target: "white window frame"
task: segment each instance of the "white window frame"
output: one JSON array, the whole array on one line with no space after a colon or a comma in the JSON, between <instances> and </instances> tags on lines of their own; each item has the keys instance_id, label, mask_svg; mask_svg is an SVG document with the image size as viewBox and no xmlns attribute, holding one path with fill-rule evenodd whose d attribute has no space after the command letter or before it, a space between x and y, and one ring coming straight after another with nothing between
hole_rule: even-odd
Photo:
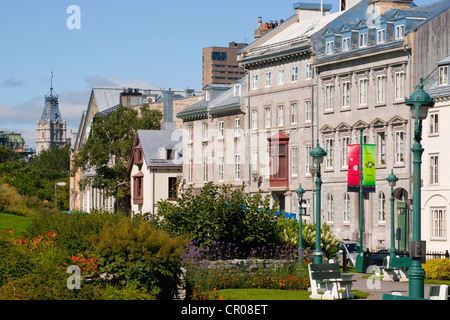
<instances>
[{"instance_id":1,"label":"white window frame","mask_svg":"<svg viewBox=\"0 0 450 320\"><path fill-rule=\"evenodd\" d=\"M312 120L312 105L311 101L305 101L305 121L306 123L310 123Z\"/></svg>"},{"instance_id":2,"label":"white window frame","mask_svg":"<svg viewBox=\"0 0 450 320\"><path fill-rule=\"evenodd\" d=\"M305 79L309 80L310 79L312 78L312 64L310 63L306 63L305 70Z\"/></svg>"},{"instance_id":3,"label":"white window frame","mask_svg":"<svg viewBox=\"0 0 450 320\"><path fill-rule=\"evenodd\" d=\"M234 97L238 97L241 96L241 85L239 84L235 84L234 87Z\"/></svg>"},{"instance_id":4,"label":"white window frame","mask_svg":"<svg viewBox=\"0 0 450 320\"><path fill-rule=\"evenodd\" d=\"M395 99L396 101L400 101L404 100L405 78L405 73L402 71L395 73Z\"/></svg>"},{"instance_id":5,"label":"white window frame","mask_svg":"<svg viewBox=\"0 0 450 320\"><path fill-rule=\"evenodd\" d=\"M239 118L235 118L235 122L234 120L235 126L234 131L235 137L239 137L240 135L240 127L241 119Z\"/></svg>"},{"instance_id":6,"label":"white window frame","mask_svg":"<svg viewBox=\"0 0 450 320\"><path fill-rule=\"evenodd\" d=\"M277 122L279 127L284 126L284 107L283 105L279 105L277 108Z\"/></svg>"},{"instance_id":7,"label":"white window frame","mask_svg":"<svg viewBox=\"0 0 450 320\"><path fill-rule=\"evenodd\" d=\"M259 176L258 159L258 150L256 149L252 151L251 162L251 173L255 172L258 173L258 177Z\"/></svg>"},{"instance_id":8,"label":"white window frame","mask_svg":"<svg viewBox=\"0 0 450 320\"><path fill-rule=\"evenodd\" d=\"M270 177L270 152L269 147L266 147L264 151L264 174L266 179Z\"/></svg>"},{"instance_id":9,"label":"white window frame","mask_svg":"<svg viewBox=\"0 0 450 320\"><path fill-rule=\"evenodd\" d=\"M430 172L429 177L429 184L432 185L438 185L439 183L439 155L437 154L433 154L429 156L429 168Z\"/></svg>"},{"instance_id":10,"label":"white window frame","mask_svg":"<svg viewBox=\"0 0 450 320\"><path fill-rule=\"evenodd\" d=\"M271 87L271 73L272 75L271 71L269 71L265 73L265 86L266 88Z\"/></svg>"},{"instance_id":11,"label":"white window frame","mask_svg":"<svg viewBox=\"0 0 450 320\"><path fill-rule=\"evenodd\" d=\"M386 29L381 29L377 30L377 44L385 43L386 39Z\"/></svg>"},{"instance_id":12,"label":"white window frame","mask_svg":"<svg viewBox=\"0 0 450 320\"><path fill-rule=\"evenodd\" d=\"M364 33L360 33L359 36L359 48L363 48L367 47L368 43L368 35L365 31Z\"/></svg>"},{"instance_id":13,"label":"white window frame","mask_svg":"<svg viewBox=\"0 0 450 320\"><path fill-rule=\"evenodd\" d=\"M377 92L377 103L380 104L384 104L386 101L386 76L384 75L378 75L377 78L376 88Z\"/></svg>"},{"instance_id":14,"label":"white window frame","mask_svg":"<svg viewBox=\"0 0 450 320\"><path fill-rule=\"evenodd\" d=\"M343 218L343 222L347 224L351 222L351 203L350 194L348 193L344 193L344 199L343 204L344 202Z\"/></svg>"},{"instance_id":15,"label":"white window frame","mask_svg":"<svg viewBox=\"0 0 450 320\"><path fill-rule=\"evenodd\" d=\"M297 124L298 120L298 104L296 103L291 103L291 124Z\"/></svg>"},{"instance_id":16,"label":"white window frame","mask_svg":"<svg viewBox=\"0 0 450 320\"><path fill-rule=\"evenodd\" d=\"M206 123L202 123L202 135L203 141L207 141L208 139L208 124Z\"/></svg>"},{"instance_id":17,"label":"white window frame","mask_svg":"<svg viewBox=\"0 0 450 320\"><path fill-rule=\"evenodd\" d=\"M430 113L429 120L430 125L429 128L429 135L438 135L439 133L439 113L437 112L432 112L434 113Z\"/></svg>"},{"instance_id":18,"label":"white window frame","mask_svg":"<svg viewBox=\"0 0 450 320\"><path fill-rule=\"evenodd\" d=\"M188 183L193 183L193 160L194 159L190 158L188 160Z\"/></svg>"},{"instance_id":19,"label":"white window frame","mask_svg":"<svg viewBox=\"0 0 450 320\"><path fill-rule=\"evenodd\" d=\"M348 146L350 143L350 138L349 136L345 136L341 138L341 146L342 144L341 151L341 168L343 169L347 169L348 167Z\"/></svg>"},{"instance_id":20,"label":"white window frame","mask_svg":"<svg viewBox=\"0 0 450 320\"><path fill-rule=\"evenodd\" d=\"M251 115L252 119L252 129L258 129L258 109L252 109Z\"/></svg>"},{"instance_id":21,"label":"white window frame","mask_svg":"<svg viewBox=\"0 0 450 320\"><path fill-rule=\"evenodd\" d=\"M204 156L203 159L202 168L203 166L203 181L204 183L208 182L208 157Z\"/></svg>"},{"instance_id":22,"label":"white window frame","mask_svg":"<svg viewBox=\"0 0 450 320\"><path fill-rule=\"evenodd\" d=\"M359 79L359 106L365 106L367 105L368 91L368 79L366 78L363 78Z\"/></svg>"},{"instance_id":23,"label":"white window frame","mask_svg":"<svg viewBox=\"0 0 450 320\"><path fill-rule=\"evenodd\" d=\"M331 84L327 84L325 87L325 111L332 111L333 109L334 91L334 86Z\"/></svg>"},{"instance_id":24,"label":"white window frame","mask_svg":"<svg viewBox=\"0 0 450 320\"><path fill-rule=\"evenodd\" d=\"M224 156L222 155L218 157L218 181L222 182L224 179Z\"/></svg>"},{"instance_id":25,"label":"white window frame","mask_svg":"<svg viewBox=\"0 0 450 320\"><path fill-rule=\"evenodd\" d=\"M403 24L395 26L395 40L402 39L404 38L404 25Z\"/></svg>"},{"instance_id":26,"label":"white window frame","mask_svg":"<svg viewBox=\"0 0 450 320\"><path fill-rule=\"evenodd\" d=\"M440 66L439 69L439 80L438 85L440 86L444 86L449 84L448 79L448 67L447 65L445 66Z\"/></svg>"},{"instance_id":27,"label":"white window frame","mask_svg":"<svg viewBox=\"0 0 450 320\"><path fill-rule=\"evenodd\" d=\"M241 171L240 154L235 154L234 159L234 173L235 181L239 181L241 178Z\"/></svg>"},{"instance_id":28,"label":"white window frame","mask_svg":"<svg viewBox=\"0 0 450 320\"><path fill-rule=\"evenodd\" d=\"M343 82L342 83L342 107L343 109L351 107L350 106L350 91L351 93L350 81L345 81Z\"/></svg>"},{"instance_id":29,"label":"white window frame","mask_svg":"<svg viewBox=\"0 0 450 320\"><path fill-rule=\"evenodd\" d=\"M283 85L284 83L284 69L279 69L278 72L278 85Z\"/></svg>"},{"instance_id":30,"label":"white window frame","mask_svg":"<svg viewBox=\"0 0 450 320\"><path fill-rule=\"evenodd\" d=\"M405 158L404 160L405 154L405 132L401 130L395 132L395 163L398 164L404 164Z\"/></svg>"},{"instance_id":31,"label":"white window frame","mask_svg":"<svg viewBox=\"0 0 450 320\"><path fill-rule=\"evenodd\" d=\"M431 231L430 229L431 234L430 236L431 240L446 240L447 238L447 221L446 208L444 207L431 207L430 210L430 219Z\"/></svg>"},{"instance_id":32,"label":"white window frame","mask_svg":"<svg viewBox=\"0 0 450 320\"><path fill-rule=\"evenodd\" d=\"M310 154L312 150L312 146L311 145L307 145L306 147L305 145L305 174L306 176L310 176L311 174L310 170L311 168L311 158Z\"/></svg>"},{"instance_id":33,"label":"white window frame","mask_svg":"<svg viewBox=\"0 0 450 320\"><path fill-rule=\"evenodd\" d=\"M258 89L258 74L252 74L252 90L254 90Z\"/></svg>"},{"instance_id":34,"label":"white window frame","mask_svg":"<svg viewBox=\"0 0 450 320\"><path fill-rule=\"evenodd\" d=\"M326 42L326 55L332 55L334 52L334 41L330 41Z\"/></svg>"},{"instance_id":35,"label":"white window frame","mask_svg":"<svg viewBox=\"0 0 450 320\"><path fill-rule=\"evenodd\" d=\"M191 125L189 126L188 127L188 143L192 143L193 141L193 126Z\"/></svg>"},{"instance_id":36,"label":"white window frame","mask_svg":"<svg viewBox=\"0 0 450 320\"><path fill-rule=\"evenodd\" d=\"M377 157L377 164L380 166L385 166L386 164L386 136L385 132L377 132L377 145L376 143L377 149L377 153L376 151Z\"/></svg>"},{"instance_id":37,"label":"white window frame","mask_svg":"<svg viewBox=\"0 0 450 320\"><path fill-rule=\"evenodd\" d=\"M265 107L264 109L264 113L265 119L264 117L265 124L265 128L270 128L271 126L271 108L269 107Z\"/></svg>"},{"instance_id":38,"label":"white window frame","mask_svg":"<svg viewBox=\"0 0 450 320\"><path fill-rule=\"evenodd\" d=\"M325 140L325 151L327 152L326 159L326 169L333 169L333 160L334 154L333 156L334 146L334 139L332 138L328 138L326 139Z\"/></svg>"},{"instance_id":39,"label":"white window frame","mask_svg":"<svg viewBox=\"0 0 450 320\"><path fill-rule=\"evenodd\" d=\"M333 222L334 220L334 202L333 195L330 193L328 193L327 196L327 216L328 222Z\"/></svg>"},{"instance_id":40,"label":"white window frame","mask_svg":"<svg viewBox=\"0 0 450 320\"><path fill-rule=\"evenodd\" d=\"M298 80L298 66L292 66L291 71L291 81L293 82L297 82Z\"/></svg>"},{"instance_id":41,"label":"white window frame","mask_svg":"<svg viewBox=\"0 0 450 320\"><path fill-rule=\"evenodd\" d=\"M346 52L350 50L350 37L346 37L342 39L342 52Z\"/></svg>"},{"instance_id":42,"label":"white window frame","mask_svg":"<svg viewBox=\"0 0 450 320\"><path fill-rule=\"evenodd\" d=\"M218 122L218 139L223 139L224 137L224 121L222 120Z\"/></svg>"},{"instance_id":43,"label":"white window frame","mask_svg":"<svg viewBox=\"0 0 450 320\"><path fill-rule=\"evenodd\" d=\"M386 197L384 193L380 191L377 196L378 216L378 222L382 222L385 223L386 221L386 213L385 209L386 203Z\"/></svg>"},{"instance_id":44,"label":"white window frame","mask_svg":"<svg viewBox=\"0 0 450 320\"><path fill-rule=\"evenodd\" d=\"M298 146L292 146L291 149L291 176L293 177L297 177L298 175Z\"/></svg>"}]
</instances>

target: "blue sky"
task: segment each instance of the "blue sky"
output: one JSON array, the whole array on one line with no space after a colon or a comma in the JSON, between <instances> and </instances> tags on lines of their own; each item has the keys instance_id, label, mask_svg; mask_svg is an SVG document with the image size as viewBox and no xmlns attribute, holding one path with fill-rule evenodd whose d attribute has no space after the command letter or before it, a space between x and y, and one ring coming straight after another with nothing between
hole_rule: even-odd
<instances>
[{"instance_id":1,"label":"blue sky","mask_svg":"<svg viewBox=\"0 0 450 320\"><path fill-rule=\"evenodd\" d=\"M91 88L96 85L113 86L130 86L144 88L168 88L179 89L190 88L201 89L201 74L202 48L212 46L227 46L231 41L252 43L259 15L266 21L286 19L294 15L293 0L194 0L188 1L182 0L148 1L134 0L123 1L113 0L39 0L33 1L18 0L2 3L0 14L0 128L21 132L27 144L34 147L36 122L40 118L44 104L44 96L50 89L50 71L54 72L53 87L59 96L60 110L68 125L68 133L78 127L82 111L86 109ZM74 13L66 11L70 5L76 5L80 10L80 29L68 29L67 23ZM339 0L323 0L327 4L333 4L332 12L338 10ZM431 0L414 1L418 5L435 2ZM300 2L320 2L310 0Z\"/></svg>"}]
</instances>

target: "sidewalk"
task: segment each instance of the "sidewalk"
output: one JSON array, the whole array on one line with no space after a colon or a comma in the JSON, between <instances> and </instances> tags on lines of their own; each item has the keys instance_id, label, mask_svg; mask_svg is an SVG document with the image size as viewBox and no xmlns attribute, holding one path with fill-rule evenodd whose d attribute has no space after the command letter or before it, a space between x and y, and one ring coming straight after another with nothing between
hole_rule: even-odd
<instances>
[{"instance_id":1,"label":"sidewalk","mask_svg":"<svg viewBox=\"0 0 450 320\"><path fill-rule=\"evenodd\" d=\"M367 298L362 300L382 300L383 294L387 293L391 294L394 292L399 292L403 296L409 296L409 282L403 282L393 281L393 282L363 278L363 276L369 276L369 274L354 273L353 279L357 280L353 285L352 290L357 290L370 293L370 294ZM424 298L429 298L429 289L430 285L424 284Z\"/></svg>"}]
</instances>

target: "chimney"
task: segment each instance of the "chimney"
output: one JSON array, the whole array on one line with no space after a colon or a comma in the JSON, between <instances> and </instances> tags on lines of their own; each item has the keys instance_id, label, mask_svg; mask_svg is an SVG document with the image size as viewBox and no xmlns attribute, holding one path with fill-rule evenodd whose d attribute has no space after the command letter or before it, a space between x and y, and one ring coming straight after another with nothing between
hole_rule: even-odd
<instances>
[{"instance_id":1,"label":"chimney","mask_svg":"<svg viewBox=\"0 0 450 320\"><path fill-rule=\"evenodd\" d=\"M175 130L176 128L176 124L173 120L173 93L174 92L169 89L168 91L163 91L163 101L164 105L163 116L163 121L161 124L161 130Z\"/></svg>"},{"instance_id":2,"label":"chimney","mask_svg":"<svg viewBox=\"0 0 450 320\"><path fill-rule=\"evenodd\" d=\"M126 107L137 106L142 104L142 93L139 92L139 89L125 88L124 89L120 96L120 102L122 106Z\"/></svg>"},{"instance_id":3,"label":"chimney","mask_svg":"<svg viewBox=\"0 0 450 320\"><path fill-rule=\"evenodd\" d=\"M369 6L373 5L375 10L378 10L379 15L383 14L392 9L396 9L403 10L410 9L411 7L412 0L368 0L367 2Z\"/></svg>"}]
</instances>

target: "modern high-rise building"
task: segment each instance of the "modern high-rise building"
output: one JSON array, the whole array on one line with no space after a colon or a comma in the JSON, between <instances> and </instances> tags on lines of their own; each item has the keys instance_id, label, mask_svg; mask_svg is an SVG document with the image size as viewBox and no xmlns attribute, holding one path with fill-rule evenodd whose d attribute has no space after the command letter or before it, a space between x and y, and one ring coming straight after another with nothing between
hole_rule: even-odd
<instances>
[{"instance_id":1,"label":"modern high-rise building","mask_svg":"<svg viewBox=\"0 0 450 320\"><path fill-rule=\"evenodd\" d=\"M229 47L211 47L203 48L202 77L202 88L209 84L231 84L244 77L246 73L239 65L237 58L237 52L248 44L244 43L237 43L233 41L229 43Z\"/></svg>"},{"instance_id":2,"label":"modern high-rise building","mask_svg":"<svg viewBox=\"0 0 450 320\"><path fill-rule=\"evenodd\" d=\"M39 154L42 150L47 150L53 147L63 147L67 144L66 137L66 121L62 117L59 108L58 95L53 91L53 87L51 86L49 94L45 96L45 106L40 120L37 121L36 134L36 154Z\"/></svg>"}]
</instances>

